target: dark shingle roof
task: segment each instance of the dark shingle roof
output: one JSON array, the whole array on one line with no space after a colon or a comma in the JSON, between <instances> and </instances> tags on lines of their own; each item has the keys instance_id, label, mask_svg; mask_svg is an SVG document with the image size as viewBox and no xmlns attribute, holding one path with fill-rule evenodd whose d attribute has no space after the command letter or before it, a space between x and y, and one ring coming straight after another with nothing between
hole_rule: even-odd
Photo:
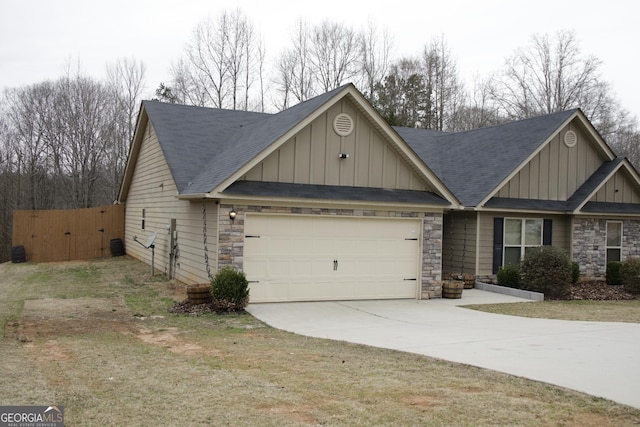
<instances>
[{"instance_id":1,"label":"dark shingle roof","mask_svg":"<svg viewBox=\"0 0 640 427\"><path fill-rule=\"evenodd\" d=\"M396 131L440 178L443 182L465 206L476 206L512 172L519 166L565 122L578 110L569 110L562 112L464 132L439 134L418 129L395 127Z\"/></svg>"},{"instance_id":2,"label":"dark shingle roof","mask_svg":"<svg viewBox=\"0 0 640 427\"><path fill-rule=\"evenodd\" d=\"M209 192L240 169L244 165L325 104L348 85L336 89L276 114L270 114L198 107L145 101L143 105L151 122L180 194L196 194ZM395 130L465 206L476 206L568 120L574 115L577 109L500 125L456 133L447 133L411 128L394 127ZM370 189L351 187L245 182L240 181L230 186L225 192L231 194L372 201L388 201L448 205L445 200L432 193L413 191ZM554 211L571 211L576 209L624 159L617 158L604 164L566 201L492 198L485 206L497 208ZM591 203L586 204L583 210L591 212L620 213L636 213L637 206Z\"/></svg>"},{"instance_id":3,"label":"dark shingle roof","mask_svg":"<svg viewBox=\"0 0 640 427\"><path fill-rule=\"evenodd\" d=\"M160 144L180 194L196 194L210 191L284 134L347 86L346 85L276 114L269 114L188 106L147 101L144 102L144 107L157 135Z\"/></svg>"},{"instance_id":4,"label":"dark shingle roof","mask_svg":"<svg viewBox=\"0 0 640 427\"><path fill-rule=\"evenodd\" d=\"M640 204L632 203L624 203L602 202L588 202L582 209L583 212L594 213L621 214L640 214Z\"/></svg>"},{"instance_id":5,"label":"dark shingle roof","mask_svg":"<svg viewBox=\"0 0 640 427\"><path fill-rule=\"evenodd\" d=\"M212 158L217 154L225 151L234 137L244 125L263 120L271 115L265 114L189 106L148 101L144 101L143 105L156 133L158 140L179 192L182 193Z\"/></svg>"},{"instance_id":6,"label":"dark shingle roof","mask_svg":"<svg viewBox=\"0 0 640 427\"><path fill-rule=\"evenodd\" d=\"M333 200L381 202L391 202L414 203L443 206L448 206L449 202L433 193L420 191L341 186L316 185L250 181L236 181L225 190L224 194L238 195L303 198Z\"/></svg>"},{"instance_id":7,"label":"dark shingle roof","mask_svg":"<svg viewBox=\"0 0 640 427\"><path fill-rule=\"evenodd\" d=\"M495 197L488 200L484 207L493 208L508 209L529 210L552 211L556 211L565 212L570 210L568 202L564 201L552 200L526 199L514 198L507 198Z\"/></svg>"},{"instance_id":8,"label":"dark shingle roof","mask_svg":"<svg viewBox=\"0 0 640 427\"><path fill-rule=\"evenodd\" d=\"M580 188L578 188L572 196L568 200L571 210L575 210L579 205L585 201L585 200L624 160L624 157L618 157L613 160L603 163L584 183Z\"/></svg>"}]
</instances>

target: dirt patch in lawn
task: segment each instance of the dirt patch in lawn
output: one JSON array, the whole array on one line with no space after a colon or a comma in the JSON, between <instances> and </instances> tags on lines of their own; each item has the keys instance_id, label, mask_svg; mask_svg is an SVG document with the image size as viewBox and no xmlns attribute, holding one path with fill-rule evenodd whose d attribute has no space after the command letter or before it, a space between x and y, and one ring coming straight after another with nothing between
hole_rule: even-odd
<instances>
[{"instance_id":1,"label":"dirt patch in lawn","mask_svg":"<svg viewBox=\"0 0 640 427\"><path fill-rule=\"evenodd\" d=\"M22 343L31 343L35 340L42 340L42 359L61 361L69 360L71 356L65 353L56 344L55 337L109 332L119 332L133 336L145 343L162 347L174 353L189 355L196 354L211 356L218 355L219 351L212 349L206 349L199 345L179 338L180 328L163 328L155 329L145 326L145 322L163 318L163 316L137 317L132 315L122 298L92 298L62 299L49 298L38 300L27 300L20 318L16 321L7 323L6 337L13 337ZM26 348L34 348L34 344L28 344Z\"/></svg>"},{"instance_id":2,"label":"dirt patch in lawn","mask_svg":"<svg viewBox=\"0 0 640 427\"><path fill-rule=\"evenodd\" d=\"M178 337L180 330L177 328L170 328L158 330L150 329L140 324L134 333L136 337L145 343L160 346L165 348L173 353L188 355L196 355L217 356L221 354L219 350L211 348L205 348L198 344L184 340Z\"/></svg>"},{"instance_id":3,"label":"dirt patch in lawn","mask_svg":"<svg viewBox=\"0 0 640 427\"><path fill-rule=\"evenodd\" d=\"M114 331L130 331L135 329L134 320L123 299L124 298L87 298L67 299L48 298L36 300L26 300L20 317L15 321L6 323L6 337L13 337L22 342L30 342L36 339L45 339L57 336L63 336Z\"/></svg>"}]
</instances>

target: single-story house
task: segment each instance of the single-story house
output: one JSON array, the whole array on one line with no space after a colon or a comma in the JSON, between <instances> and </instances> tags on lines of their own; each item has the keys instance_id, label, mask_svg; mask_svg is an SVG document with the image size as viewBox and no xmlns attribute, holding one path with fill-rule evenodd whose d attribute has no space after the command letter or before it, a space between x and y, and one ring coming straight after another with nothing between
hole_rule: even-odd
<instances>
[{"instance_id":1,"label":"single-story house","mask_svg":"<svg viewBox=\"0 0 640 427\"><path fill-rule=\"evenodd\" d=\"M155 265L184 283L208 282L208 276L227 264L244 271L249 281L251 302L354 299L418 298L439 296L441 286L443 211L459 208L460 203L413 149L385 122L353 85L346 85L274 115L206 108L145 101L142 105L118 201L126 204L125 235L126 253L150 263L153 254ZM152 252L132 240L145 241L150 234L158 232Z\"/></svg>"},{"instance_id":2,"label":"single-story house","mask_svg":"<svg viewBox=\"0 0 640 427\"><path fill-rule=\"evenodd\" d=\"M499 266L520 259L527 247L550 243L567 249L580 264L583 275L603 276L607 261L637 255L632 243L640 237L640 176L626 159L616 157L579 109L463 133L444 133L389 126L354 86L350 83L274 115L143 101L118 201L125 204L125 240L127 253L155 266L184 283L203 283L222 266L229 265L246 272L252 302L440 297L443 276L450 272L469 272L491 278ZM143 244L148 237L157 234L152 252Z\"/></svg>"}]
</instances>

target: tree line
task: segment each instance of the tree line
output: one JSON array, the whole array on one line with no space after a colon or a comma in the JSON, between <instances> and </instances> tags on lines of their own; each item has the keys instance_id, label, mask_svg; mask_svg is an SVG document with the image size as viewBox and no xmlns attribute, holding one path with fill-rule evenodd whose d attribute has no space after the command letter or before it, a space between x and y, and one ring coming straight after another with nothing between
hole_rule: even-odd
<instances>
[{"instance_id":1,"label":"tree line","mask_svg":"<svg viewBox=\"0 0 640 427\"><path fill-rule=\"evenodd\" d=\"M125 166L130 142L133 136L143 86L145 69L141 62L123 59L107 66L107 81L99 81L78 72L67 71L65 75L54 81L46 81L27 86L5 90L0 102L0 261L8 260L12 231L12 211L18 209L66 209L83 208L111 204L116 200Z\"/></svg>"},{"instance_id":2,"label":"tree line","mask_svg":"<svg viewBox=\"0 0 640 427\"><path fill-rule=\"evenodd\" d=\"M180 58L171 64L168 79L157 86L154 100L228 109L277 112L351 81L391 125L417 127L441 131L460 131L580 107L618 154L627 156L636 165L640 164L640 135L637 119L619 104L611 87L601 75L601 60L583 53L574 33L568 31L532 36L530 42L508 57L499 71L469 83L462 80L455 56L442 35L427 41L421 50L412 56L394 57L394 42L389 32L372 22L360 30L329 20L313 26L300 19L292 28L289 45L273 57L268 57L265 41L242 10L224 11L215 18L206 18L195 26ZM69 69L59 79L5 90L0 99L0 260L8 259L11 238L11 218L13 209L82 208L112 203L117 197L145 83L145 65L136 59L121 59L107 66L107 78L100 81Z\"/></svg>"}]
</instances>

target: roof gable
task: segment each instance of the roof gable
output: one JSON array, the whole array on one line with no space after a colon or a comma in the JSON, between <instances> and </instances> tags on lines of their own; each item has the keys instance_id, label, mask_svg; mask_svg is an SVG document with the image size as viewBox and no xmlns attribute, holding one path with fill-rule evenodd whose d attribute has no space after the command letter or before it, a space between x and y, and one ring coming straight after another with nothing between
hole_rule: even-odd
<instances>
[{"instance_id":1,"label":"roof gable","mask_svg":"<svg viewBox=\"0 0 640 427\"><path fill-rule=\"evenodd\" d=\"M494 197L565 201L596 172L602 164L611 160L609 153L603 150L601 146L591 133L582 126L580 118L576 117L558 131L525 162L518 169L495 193Z\"/></svg>"},{"instance_id":2,"label":"roof gable","mask_svg":"<svg viewBox=\"0 0 640 427\"><path fill-rule=\"evenodd\" d=\"M412 164L401 155L370 122L349 97L343 97L290 138L258 164L249 170L242 178L250 181L273 182L319 185L331 185L424 191L436 191L434 185ZM334 129L334 120L345 114L351 118L353 125L352 132L346 136L340 136ZM339 153L344 154L345 158L340 158Z\"/></svg>"},{"instance_id":3,"label":"roof gable","mask_svg":"<svg viewBox=\"0 0 640 427\"><path fill-rule=\"evenodd\" d=\"M289 123L294 126L287 126L288 132L281 133L277 138L260 150L257 150L258 154L210 192L221 192L236 181L241 179L257 165L310 124L317 118L345 99L349 100L355 110L369 121L372 127L378 131L385 141L397 154L404 161L418 171L422 179L430 184L430 188L440 196L454 205L460 203L452 193L406 143L403 139L399 137L372 106L351 83L277 114L294 118ZM258 128L253 136L258 138L261 134ZM246 140L250 141L251 137Z\"/></svg>"},{"instance_id":4,"label":"roof gable","mask_svg":"<svg viewBox=\"0 0 640 427\"><path fill-rule=\"evenodd\" d=\"M188 194L208 193L220 186L224 187L231 183L223 185L225 181L233 181L238 178L232 178L252 160L263 157L269 147L295 128L304 119L311 115L346 87L343 86L276 114L266 116L263 120L258 120L241 127L229 140L227 144L215 153L189 186L183 193Z\"/></svg>"},{"instance_id":5,"label":"roof gable","mask_svg":"<svg viewBox=\"0 0 640 427\"><path fill-rule=\"evenodd\" d=\"M179 197L186 198L219 196L224 190L244 175L302 129L342 99L348 98L356 110L370 121L372 125L393 148L399 157L413 168L438 196L442 197L451 204L457 205L458 201L439 179L427 166L384 121L351 83L275 114L269 114L188 106L147 101L143 102L121 189L121 199L126 199L131 175L136 163L143 134L148 122L152 125L157 135L159 144L177 188Z\"/></svg>"},{"instance_id":6,"label":"roof gable","mask_svg":"<svg viewBox=\"0 0 640 427\"><path fill-rule=\"evenodd\" d=\"M544 116L458 133L436 133L419 129L395 128L398 132L453 192L465 206L479 206L535 153L569 120L579 111L571 110Z\"/></svg>"}]
</instances>

